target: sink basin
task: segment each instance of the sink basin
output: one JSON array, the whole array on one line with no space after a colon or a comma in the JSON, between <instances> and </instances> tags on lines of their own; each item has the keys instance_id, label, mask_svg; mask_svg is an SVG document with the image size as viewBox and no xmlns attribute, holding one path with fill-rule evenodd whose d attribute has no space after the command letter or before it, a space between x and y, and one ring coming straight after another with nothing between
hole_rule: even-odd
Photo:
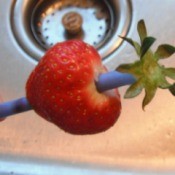
<instances>
[{"instance_id":1,"label":"sink basin","mask_svg":"<svg viewBox=\"0 0 175 175\"><path fill-rule=\"evenodd\" d=\"M123 87L119 89L122 99L122 112L118 122L109 130L100 134L83 136L77 136L66 133L54 125L45 121L32 111L27 112L10 117L0 124L0 174L22 174L37 175L64 174L103 174L114 175L120 174L127 175L136 174L160 174L175 173L175 109L175 100L168 91L158 90L154 100L143 112L141 108L141 103L144 93L135 99L127 100L122 98L127 87ZM23 13L23 11L16 11L11 15L14 7L24 1L6 0L0 2L1 27L0 34L1 41L0 46L0 83L0 95L2 101L6 101L25 96L25 83L30 73L44 52L35 39L31 40L35 42L35 48L29 44L30 49L19 35L26 37L24 31L19 32L14 24L18 19L19 13ZM165 1L155 0L149 1L133 0L129 1L129 6L127 10L132 10L123 15L129 15L128 19L120 16L119 22L124 21L124 26L116 24L116 32L123 34L138 40L136 25L140 19L144 19L147 26L149 35L154 36L157 40L152 49L156 49L159 44L166 43L175 45L175 40L174 36L175 30L175 12L174 14L175 0L169 0ZM114 70L119 64L132 61L137 58L132 47L130 47L127 43L119 41L116 43L111 39L99 45L99 53L104 57L103 61L109 70ZM171 59L162 61L167 66L175 66L175 54ZM112 48L111 43L118 47ZM30 2L25 0L25 4Z\"/></svg>"}]
</instances>

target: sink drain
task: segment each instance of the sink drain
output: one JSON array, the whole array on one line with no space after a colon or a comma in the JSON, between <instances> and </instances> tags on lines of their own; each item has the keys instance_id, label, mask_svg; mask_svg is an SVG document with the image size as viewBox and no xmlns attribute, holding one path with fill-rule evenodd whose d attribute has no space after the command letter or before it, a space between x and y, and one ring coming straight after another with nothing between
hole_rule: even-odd
<instances>
[{"instance_id":1,"label":"sink drain","mask_svg":"<svg viewBox=\"0 0 175 175\"><path fill-rule=\"evenodd\" d=\"M53 45L58 42L63 41L74 38L82 39L86 42L98 48L101 43L105 40L106 35L113 24L112 19L110 22L110 17L111 15L109 9L106 4L102 1L103 2L92 0L83 0L75 1L62 1L62 3L59 1L49 1L46 6L42 1L35 7L32 18L31 23L32 30L37 41L41 44L43 48L47 49ZM77 35L72 35L66 32L64 25L62 22L63 17L70 12L76 12L80 17L83 21L82 28L82 32L77 33ZM71 16L70 22L74 23L78 20L76 16Z\"/></svg>"},{"instance_id":2,"label":"sink drain","mask_svg":"<svg viewBox=\"0 0 175 175\"><path fill-rule=\"evenodd\" d=\"M119 47L122 41L118 37L119 34L126 35L129 28L131 17L131 3L127 0L82 0L42 0L38 1L32 0L20 0L14 2L11 15L11 21L13 32L18 42L23 49L32 57L38 61L45 51L58 42L60 42L71 39L80 39L94 46L99 52L102 58L105 59L106 58ZM23 13L19 13L20 10Z\"/></svg>"}]
</instances>

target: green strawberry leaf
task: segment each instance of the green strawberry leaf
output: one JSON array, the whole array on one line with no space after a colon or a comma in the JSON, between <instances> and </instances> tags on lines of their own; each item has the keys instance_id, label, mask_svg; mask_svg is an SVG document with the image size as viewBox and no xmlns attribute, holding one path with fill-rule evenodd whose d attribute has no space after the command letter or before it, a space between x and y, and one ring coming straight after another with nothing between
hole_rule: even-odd
<instances>
[{"instance_id":1,"label":"green strawberry leaf","mask_svg":"<svg viewBox=\"0 0 175 175\"><path fill-rule=\"evenodd\" d=\"M145 107L145 106L149 104L152 100L155 95L157 88L156 84L152 83L151 85L150 82L146 82L148 83L145 83L145 96L143 100L142 107L143 111Z\"/></svg>"},{"instance_id":2,"label":"green strawberry leaf","mask_svg":"<svg viewBox=\"0 0 175 175\"><path fill-rule=\"evenodd\" d=\"M141 59L145 54L150 48L155 41L155 38L151 37L146 37L146 39L145 37L141 46Z\"/></svg>"},{"instance_id":3,"label":"green strawberry leaf","mask_svg":"<svg viewBox=\"0 0 175 175\"><path fill-rule=\"evenodd\" d=\"M141 62L137 61L136 62L129 64L123 64L119 66L116 70L120 72L133 74L135 77L140 78L138 77L142 76L142 66Z\"/></svg>"},{"instance_id":4,"label":"green strawberry leaf","mask_svg":"<svg viewBox=\"0 0 175 175\"><path fill-rule=\"evenodd\" d=\"M163 71L164 75L174 80L175 80L175 68L164 68Z\"/></svg>"},{"instance_id":5,"label":"green strawberry leaf","mask_svg":"<svg viewBox=\"0 0 175 175\"><path fill-rule=\"evenodd\" d=\"M123 65L119 65L119 66L116 70L121 72L128 73L133 73L132 66L133 68L133 64L121 64Z\"/></svg>"},{"instance_id":6,"label":"green strawberry leaf","mask_svg":"<svg viewBox=\"0 0 175 175\"><path fill-rule=\"evenodd\" d=\"M171 85L166 79L163 75L162 77L159 77L159 83L158 87L162 89L166 89L170 87Z\"/></svg>"},{"instance_id":7,"label":"green strawberry leaf","mask_svg":"<svg viewBox=\"0 0 175 175\"><path fill-rule=\"evenodd\" d=\"M141 42L142 44L144 40L147 36L147 31L144 20L140 20L138 23L137 28L138 32Z\"/></svg>"},{"instance_id":8,"label":"green strawberry leaf","mask_svg":"<svg viewBox=\"0 0 175 175\"><path fill-rule=\"evenodd\" d=\"M135 48L135 50L138 56L140 56L140 46L138 42L134 41L130 38L119 36L121 38L126 41Z\"/></svg>"},{"instance_id":9,"label":"green strawberry leaf","mask_svg":"<svg viewBox=\"0 0 175 175\"><path fill-rule=\"evenodd\" d=\"M158 59L162 59L170 57L171 55L175 53L175 47L167 44L164 44L160 45L157 49L155 53L155 57Z\"/></svg>"},{"instance_id":10,"label":"green strawberry leaf","mask_svg":"<svg viewBox=\"0 0 175 175\"><path fill-rule=\"evenodd\" d=\"M169 90L174 97L175 95L175 83L169 87Z\"/></svg>"},{"instance_id":11,"label":"green strawberry leaf","mask_svg":"<svg viewBox=\"0 0 175 175\"><path fill-rule=\"evenodd\" d=\"M142 108L144 109L146 105L148 105L154 97L158 88L165 89L169 89L169 90L175 97L175 83L171 84L167 81L167 77L172 79L175 80L175 68L166 68L158 63L159 59L167 58L171 56L175 51L175 47L167 44L163 44L158 47L156 51L157 52L154 52L150 49L154 42L155 42L155 38L150 36L148 38L147 34L147 30L145 24L143 20L140 20L137 26L138 33L141 41L141 45L137 42L131 39L132 38L120 37L122 38L134 47L135 50L140 59L136 61L133 63L120 65L116 70L117 70L124 73L129 73L133 75L136 79L136 82L129 87L126 92L124 96L126 98L131 98L135 97L141 93L144 88L145 90L145 96L142 103Z\"/></svg>"},{"instance_id":12,"label":"green strawberry leaf","mask_svg":"<svg viewBox=\"0 0 175 175\"><path fill-rule=\"evenodd\" d=\"M124 98L131 98L135 97L141 93L143 89L144 85L143 86L142 80L138 80L138 81L131 85L127 90L124 96Z\"/></svg>"}]
</instances>

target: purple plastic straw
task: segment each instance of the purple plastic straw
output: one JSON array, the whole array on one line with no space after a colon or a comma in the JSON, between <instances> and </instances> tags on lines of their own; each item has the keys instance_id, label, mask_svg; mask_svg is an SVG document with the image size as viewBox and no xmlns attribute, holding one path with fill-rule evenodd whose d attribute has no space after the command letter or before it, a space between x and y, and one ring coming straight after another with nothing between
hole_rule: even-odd
<instances>
[{"instance_id":1,"label":"purple plastic straw","mask_svg":"<svg viewBox=\"0 0 175 175\"><path fill-rule=\"evenodd\" d=\"M106 73L102 74L99 76L99 80L96 82L96 86L98 91L101 92L111 89L126 85L128 85L133 83L137 80L130 74L117 72L118 71L113 71ZM9 117L7 116L13 115L18 113L27 111L32 109L28 101L25 97L22 97L22 98L11 101L10 101L3 103L0 104L0 118Z\"/></svg>"},{"instance_id":2,"label":"purple plastic straw","mask_svg":"<svg viewBox=\"0 0 175 175\"><path fill-rule=\"evenodd\" d=\"M98 91L101 92L111 89L126 85L133 84L136 80L134 76L130 74L126 73L123 73L115 71L113 71L103 74L100 75L98 81L96 82L96 86Z\"/></svg>"},{"instance_id":3,"label":"purple plastic straw","mask_svg":"<svg viewBox=\"0 0 175 175\"><path fill-rule=\"evenodd\" d=\"M9 117L7 116L13 115L18 113L27 111L32 109L32 108L29 103L27 99L24 97L10 101L6 102L0 104L0 118Z\"/></svg>"}]
</instances>

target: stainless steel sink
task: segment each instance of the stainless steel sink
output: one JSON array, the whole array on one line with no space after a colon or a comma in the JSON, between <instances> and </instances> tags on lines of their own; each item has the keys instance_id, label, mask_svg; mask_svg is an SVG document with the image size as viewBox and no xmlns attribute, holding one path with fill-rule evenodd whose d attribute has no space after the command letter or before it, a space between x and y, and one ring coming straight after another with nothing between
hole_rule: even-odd
<instances>
[{"instance_id":1,"label":"stainless steel sink","mask_svg":"<svg viewBox=\"0 0 175 175\"><path fill-rule=\"evenodd\" d=\"M142 111L141 106L141 101L144 94L132 100L122 100L123 109L120 118L114 127L103 133L89 136L77 136L68 134L39 117L32 111L13 116L0 123L0 174L19 174L38 175L43 174L47 175L62 174L62 175L69 174L121 174L125 175L142 174L160 174L175 173L175 98L165 91L159 90L155 99L146 109L146 111ZM139 19L144 19L147 25L149 34L157 38L153 48L154 50L159 44L166 43L175 45L175 0L170 0L164 1L156 0L148 1L136 0L106 1L102 1L109 11L104 13L100 19L102 26L106 29L106 33L102 31L100 35L104 38L93 41L87 40L98 49L102 57L104 63L110 71L116 68L119 64L132 61L136 59L136 55L131 47L126 43L124 43L116 36L120 34L138 39L136 26ZM25 83L28 76L40 58L48 47L47 43L44 44L40 42L41 37L35 36L32 32L38 33L34 29L30 28L31 23L32 15L36 18L33 9L37 10L35 6L37 1L21 0L0 0L0 11L1 21L0 36L1 40L0 47L0 96L4 102L6 101L25 96ZM175 54L171 59L162 61L166 66L175 66ZM127 87L123 87L119 89L122 97ZM105 20L104 21L108 23L103 23L103 19L110 18L110 23ZM39 0L40 6L45 0ZM63 36L60 40L66 40ZM95 9L91 9L93 13ZM86 26L88 31L90 29ZM111 8L108 7L112 4ZM96 22L94 17L94 23ZM98 31L94 30L94 33Z\"/></svg>"}]
</instances>

